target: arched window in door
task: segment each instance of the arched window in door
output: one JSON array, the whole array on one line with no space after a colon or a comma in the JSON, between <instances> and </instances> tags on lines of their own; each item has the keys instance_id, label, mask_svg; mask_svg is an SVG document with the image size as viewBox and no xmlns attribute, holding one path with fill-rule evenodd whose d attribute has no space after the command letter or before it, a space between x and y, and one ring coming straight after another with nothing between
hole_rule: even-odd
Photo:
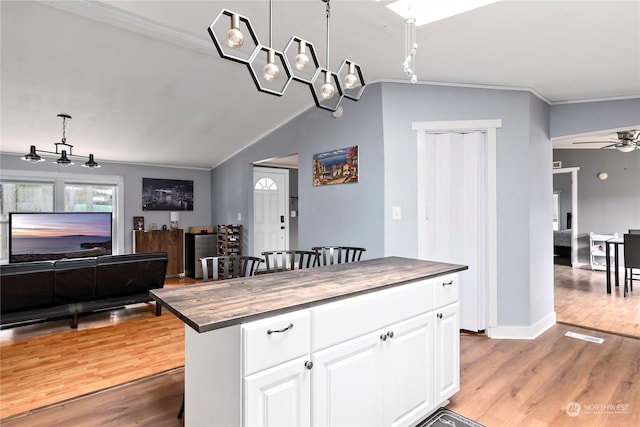
<instances>
[{"instance_id":1,"label":"arched window in door","mask_svg":"<svg viewBox=\"0 0 640 427\"><path fill-rule=\"evenodd\" d=\"M278 187L275 181L270 178L266 177L264 177L259 179L256 183L254 187L255 190L272 191L277 191Z\"/></svg>"}]
</instances>

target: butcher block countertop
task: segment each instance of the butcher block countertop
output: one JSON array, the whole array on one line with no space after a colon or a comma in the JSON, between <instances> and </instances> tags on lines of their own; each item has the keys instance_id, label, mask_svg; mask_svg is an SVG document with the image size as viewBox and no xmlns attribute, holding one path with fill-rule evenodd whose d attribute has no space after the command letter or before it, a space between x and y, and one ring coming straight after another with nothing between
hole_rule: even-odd
<instances>
[{"instance_id":1,"label":"butcher block countertop","mask_svg":"<svg viewBox=\"0 0 640 427\"><path fill-rule=\"evenodd\" d=\"M396 257L387 257L364 261L254 276L173 288L154 289L150 291L151 297L168 309L196 331L200 333L318 305L338 300L455 272L466 270L468 266Z\"/></svg>"}]
</instances>

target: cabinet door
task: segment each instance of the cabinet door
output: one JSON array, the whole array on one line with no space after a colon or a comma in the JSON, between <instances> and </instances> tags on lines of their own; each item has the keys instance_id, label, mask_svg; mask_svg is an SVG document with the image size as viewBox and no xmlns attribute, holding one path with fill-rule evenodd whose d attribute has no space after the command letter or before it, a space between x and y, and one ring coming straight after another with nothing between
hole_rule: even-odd
<instances>
[{"instance_id":1,"label":"cabinet door","mask_svg":"<svg viewBox=\"0 0 640 427\"><path fill-rule=\"evenodd\" d=\"M312 357L314 364L312 371L313 425L318 426L365 426L370 427L382 425L383 403L382 389L384 380L384 363L380 333L371 333L315 353Z\"/></svg>"},{"instance_id":2,"label":"cabinet door","mask_svg":"<svg viewBox=\"0 0 640 427\"><path fill-rule=\"evenodd\" d=\"M311 414L310 409L310 372L304 364L310 359L305 356L246 377L244 383L245 404L244 409L244 426L309 426Z\"/></svg>"},{"instance_id":3,"label":"cabinet door","mask_svg":"<svg viewBox=\"0 0 640 427\"><path fill-rule=\"evenodd\" d=\"M459 303L455 303L444 307L436 309L434 321L435 329L435 381L436 405L441 403L450 397L458 391L460 387L460 346L459 323Z\"/></svg>"},{"instance_id":4,"label":"cabinet door","mask_svg":"<svg viewBox=\"0 0 640 427\"><path fill-rule=\"evenodd\" d=\"M384 426L402 426L415 425L427 413L434 408L434 387L433 383L434 351L433 347L434 339L433 313L430 312L391 326L387 332L388 338L384 345L388 368L384 399L385 405Z\"/></svg>"}]
</instances>

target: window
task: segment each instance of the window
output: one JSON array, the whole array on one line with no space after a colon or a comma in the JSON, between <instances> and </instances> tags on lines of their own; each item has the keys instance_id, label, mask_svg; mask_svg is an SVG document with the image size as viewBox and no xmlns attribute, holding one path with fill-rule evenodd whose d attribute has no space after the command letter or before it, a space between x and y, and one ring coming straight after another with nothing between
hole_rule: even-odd
<instances>
[{"instance_id":1,"label":"window","mask_svg":"<svg viewBox=\"0 0 640 427\"><path fill-rule=\"evenodd\" d=\"M264 177L259 179L256 183L254 188L255 190L272 191L277 191L278 189L276 182L270 178Z\"/></svg>"},{"instance_id":2,"label":"window","mask_svg":"<svg viewBox=\"0 0 640 427\"><path fill-rule=\"evenodd\" d=\"M46 173L18 171L3 171L0 181L0 262L8 262L9 231L8 222L10 212L112 212L113 222L113 254L124 253L124 228L123 221L118 221L123 215L123 177L109 176L61 174L51 179L51 173Z\"/></svg>"}]
</instances>

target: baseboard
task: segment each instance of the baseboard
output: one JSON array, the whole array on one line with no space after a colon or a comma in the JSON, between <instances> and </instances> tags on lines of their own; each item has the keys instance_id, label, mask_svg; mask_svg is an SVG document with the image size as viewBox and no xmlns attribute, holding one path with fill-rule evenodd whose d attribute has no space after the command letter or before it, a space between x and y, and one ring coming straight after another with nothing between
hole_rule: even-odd
<instances>
[{"instance_id":1,"label":"baseboard","mask_svg":"<svg viewBox=\"0 0 640 427\"><path fill-rule=\"evenodd\" d=\"M556 324L556 313L554 311L533 325L529 326L505 326L491 327L487 329L487 336L493 339L534 339Z\"/></svg>"}]
</instances>

